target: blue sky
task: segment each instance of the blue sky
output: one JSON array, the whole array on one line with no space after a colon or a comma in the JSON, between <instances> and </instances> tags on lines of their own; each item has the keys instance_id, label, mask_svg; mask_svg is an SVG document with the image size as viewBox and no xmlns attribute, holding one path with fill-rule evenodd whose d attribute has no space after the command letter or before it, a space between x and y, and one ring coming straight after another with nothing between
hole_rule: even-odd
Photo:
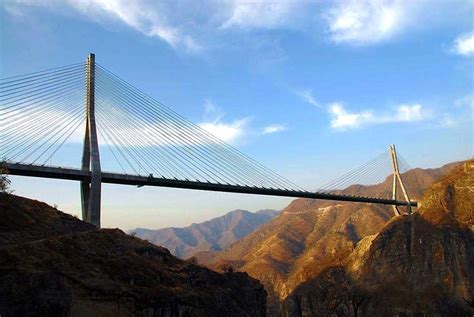
<instances>
[{"instance_id":1,"label":"blue sky","mask_svg":"<svg viewBox=\"0 0 474 317\"><path fill-rule=\"evenodd\" d=\"M89 52L94 52L98 62L153 97L299 185L313 189L374 157L394 142L411 166L435 167L451 161L469 158L473 155L474 61L473 1L381 1L371 0L331 2L317 1L208 1L204 3L189 1L146 1L94 0L72 1L47 0L43 1L2 1L0 12L1 78L83 61ZM103 225L120 228L178 226L205 220L236 208L255 210L262 208L283 208L289 199L150 188L139 189L108 185L104 187ZM79 192L77 183L13 177L13 187L16 193L46 201L74 214L79 212ZM79 164L79 156L69 164Z\"/></svg>"}]
</instances>

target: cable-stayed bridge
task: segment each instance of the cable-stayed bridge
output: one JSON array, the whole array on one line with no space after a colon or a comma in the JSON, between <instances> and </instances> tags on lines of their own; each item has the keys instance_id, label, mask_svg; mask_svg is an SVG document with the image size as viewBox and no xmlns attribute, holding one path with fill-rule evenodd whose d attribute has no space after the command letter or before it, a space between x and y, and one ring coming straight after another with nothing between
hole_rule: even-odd
<instances>
[{"instance_id":1,"label":"cable-stayed bridge","mask_svg":"<svg viewBox=\"0 0 474 317\"><path fill-rule=\"evenodd\" d=\"M81 187L82 218L100 228L101 183L143 186L155 186L226 192L384 204L393 206L395 213L399 214L398 206L406 206L409 213L416 202L410 200L402 180L402 173L409 168L404 159L398 157L394 147L362 166L329 183L317 191L307 191L262 165L181 116L95 62L95 56L90 54L86 62L8 78L0 79L0 167L15 175L80 181ZM373 197L344 189L352 184L371 185L386 181L390 175L391 185L386 197ZM72 168L69 162L78 157L82 158L80 167ZM52 160L59 161L59 166L52 166ZM81 144L82 151L77 153L77 144ZM108 168L113 172L105 172L104 165Z\"/></svg>"}]
</instances>

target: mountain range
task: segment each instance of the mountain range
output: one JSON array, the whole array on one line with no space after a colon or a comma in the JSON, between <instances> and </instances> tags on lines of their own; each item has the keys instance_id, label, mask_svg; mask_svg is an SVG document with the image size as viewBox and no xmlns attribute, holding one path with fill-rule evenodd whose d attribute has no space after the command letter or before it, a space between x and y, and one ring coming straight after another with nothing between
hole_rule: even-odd
<instances>
[{"instance_id":1,"label":"mountain range","mask_svg":"<svg viewBox=\"0 0 474 317\"><path fill-rule=\"evenodd\" d=\"M413 215L404 215L395 217L389 220L378 233L366 236L358 242L353 251L338 263L326 268L315 276L301 283L284 299L280 310L286 316L319 316L326 315L349 316L473 316L474 309L474 160L462 166L457 166L449 174L442 177L426 190L420 201L421 205Z\"/></svg>"},{"instance_id":2,"label":"mountain range","mask_svg":"<svg viewBox=\"0 0 474 317\"><path fill-rule=\"evenodd\" d=\"M357 249L359 245L365 238L379 234L395 217L391 207L373 204L337 203L328 201L304 199L296 199L287 206L281 214L241 240L236 242L224 251L198 254L198 262L217 269L223 265L231 265L238 270L244 271L264 284L268 293L268 313L273 316L288 315L289 309L285 304L290 297L298 293L297 289L319 277L331 268L343 266L347 260ZM412 169L403 174L402 177L412 199L421 199L424 191L434 182L451 173L459 163L452 163L436 169ZM352 185L341 192L352 195L376 196L386 195L391 192L392 181L389 176L383 183L369 186Z\"/></svg>"},{"instance_id":3,"label":"mountain range","mask_svg":"<svg viewBox=\"0 0 474 317\"><path fill-rule=\"evenodd\" d=\"M414 213L395 216L390 206L305 199L295 199L282 211L262 211L255 213L237 210L212 220L184 228L166 228L161 235L171 237L166 241L184 256L194 255L193 260L185 261L174 256L166 249L148 242L147 230L137 229L142 239L128 235L117 229L98 229L43 203L0 192L0 314L8 316L37 312L42 315L88 315L92 313L106 315L215 316L281 316L290 317L315 316L473 316L474 309L474 161L452 163L436 169L412 169L401 175L412 199L419 201ZM383 183L366 186L354 184L340 192L348 195L385 196L391 193L392 180L389 176Z\"/></svg>"},{"instance_id":4,"label":"mountain range","mask_svg":"<svg viewBox=\"0 0 474 317\"><path fill-rule=\"evenodd\" d=\"M132 230L135 235L152 243L169 249L173 255L186 259L198 253L219 251L225 249L233 243L243 238L271 219L278 215L281 211L271 210L267 210L261 210L254 213L244 210L234 210L222 216L200 223L195 223L187 227L181 228L176 228L172 227L154 230L150 229L139 228Z\"/></svg>"}]
</instances>

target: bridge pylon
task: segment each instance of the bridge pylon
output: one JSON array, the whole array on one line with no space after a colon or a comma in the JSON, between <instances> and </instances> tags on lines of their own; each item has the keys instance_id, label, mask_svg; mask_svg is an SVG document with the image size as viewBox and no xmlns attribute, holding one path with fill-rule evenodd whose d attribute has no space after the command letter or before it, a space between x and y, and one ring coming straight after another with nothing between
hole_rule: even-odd
<instances>
[{"instance_id":1,"label":"bridge pylon","mask_svg":"<svg viewBox=\"0 0 474 317\"><path fill-rule=\"evenodd\" d=\"M390 152L393 169L393 189L392 198L356 196L344 193L343 187L352 184L376 184L387 175L387 152L383 153L360 167L331 182L325 187L313 192L304 189L272 171L179 115L95 62L95 54L89 54L86 64L79 63L4 79L0 78L0 158L0 168L5 168L12 175L71 180L80 182L82 214L83 220L93 224L97 227L101 226L101 183L141 186L153 186L223 192L378 204L397 206L407 206L409 215L418 202L410 200L401 178L395 147L391 145ZM81 168L54 167L46 165L83 123L86 118ZM124 173L102 172L98 144L98 133L104 138L104 142ZM405 198L397 201L397 190L400 186ZM142 166L149 176L142 176L139 171ZM86 96L85 110L76 106L83 103ZM404 171L404 163L400 156L400 167ZM401 214L398 209L394 207L395 215ZM99 124L96 128L96 113ZM366 180L375 175L376 179Z\"/></svg>"},{"instance_id":2,"label":"bridge pylon","mask_svg":"<svg viewBox=\"0 0 474 317\"><path fill-rule=\"evenodd\" d=\"M398 160L395 145L391 144L390 147L390 154L392 163L393 173L392 199L395 200L397 199L397 181L404 195L404 198L407 203L407 210L408 214L412 214L411 202L407 191L405 187L401 176L399 170ZM393 210L396 216L401 214L399 210L397 205L392 205Z\"/></svg>"},{"instance_id":3,"label":"bridge pylon","mask_svg":"<svg viewBox=\"0 0 474 317\"><path fill-rule=\"evenodd\" d=\"M90 180L80 181L81 195L82 219L100 228L101 206L101 168L96 126L95 115L95 55L91 53L87 58L86 67L86 122L81 169L87 171L91 172Z\"/></svg>"}]
</instances>

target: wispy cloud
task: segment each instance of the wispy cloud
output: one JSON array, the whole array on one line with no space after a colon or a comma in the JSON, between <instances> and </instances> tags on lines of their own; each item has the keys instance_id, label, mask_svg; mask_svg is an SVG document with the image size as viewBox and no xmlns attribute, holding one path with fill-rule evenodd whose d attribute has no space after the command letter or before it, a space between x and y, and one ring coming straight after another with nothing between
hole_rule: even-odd
<instances>
[{"instance_id":1,"label":"wispy cloud","mask_svg":"<svg viewBox=\"0 0 474 317\"><path fill-rule=\"evenodd\" d=\"M286 0L274 1L257 0L251 1L234 0L227 3L230 4L230 14L226 20L222 23L221 27L225 29L235 27L245 29L259 28L260 29L271 29L281 27L287 27L290 19L296 8L302 4L297 1Z\"/></svg>"},{"instance_id":2,"label":"wispy cloud","mask_svg":"<svg viewBox=\"0 0 474 317\"><path fill-rule=\"evenodd\" d=\"M53 9L64 8L71 8L87 17L100 22L104 22L112 20L117 20L138 31L150 37L157 37L164 41L174 48L179 49L183 49L188 52L198 52L202 50L202 46L191 36L182 29L171 23L168 14L169 10L162 6L145 1L109 0L66 0L62 1L56 0L30 1L18 0L6 1L10 12L21 12L20 8L27 6L40 6Z\"/></svg>"},{"instance_id":3,"label":"wispy cloud","mask_svg":"<svg viewBox=\"0 0 474 317\"><path fill-rule=\"evenodd\" d=\"M248 123L248 119L240 119L227 123L219 121L199 123L199 126L211 134L215 136L221 140L230 143L234 143L243 136L246 127Z\"/></svg>"},{"instance_id":4,"label":"wispy cloud","mask_svg":"<svg viewBox=\"0 0 474 317\"><path fill-rule=\"evenodd\" d=\"M438 125L438 127L445 128L451 128L457 125L457 121L452 117L452 115L445 113L440 118Z\"/></svg>"},{"instance_id":5,"label":"wispy cloud","mask_svg":"<svg viewBox=\"0 0 474 317\"><path fill-rule=\"evenodd\" d=\"M335 7L329 10L325 17L328 24L331 39L335 42L342 43L360 44L360 45L377 43L389 39L402 30L406 23L408 16L408 12L409 3L400 1L359 0L342 1Z\"/></svg>"},{"instance_id":6,"label":"wispy cloud","mask_svg":"<svg viewBox=\"0 0 474 317\"><path fill-rule=\"evenodd\" d=\"M467 107L474 111L474 94L469 94L465 96L456 100L454 104L457 107Z\"/></svg>"},{"instance_id":7,"label":"wispy cloud","mask_svg":"<svg viewBox=\"0 0 474 317\"><path fill-rule=\"evenodd\" d=\"M452 51L457 54L465 56L470 56L474 55L474 31L471 31L473 32L463 34L459 36L455 39L452 47Z\"/></svg>"},{"instance_id":8,"label":"wispy cloud","mask_svg":"<svg viewBox=\"0 0 474 317\"><path fill-rule=\"evenodd\" d=\"M311 89L303 89L305 90L295 91L295 94L299 96L302 100L314 106L319 107L320 107L320 105L315 98Z\"/></svg>"},{"instance_id":9,"label":"wispy cloud","mask_svg":"<svg viewBox=\"0 0 474 317\"><path fill-rule=\"evenodd\" d=\"M465 13L472 9L472 2L462 0L442 1L364 0L331 1L305 1L283 0L276 1L262 0L236 0L196 2L188 1L114 0L6 0L1 3L11 15L23 16L23 9L29 7L41 7L58 12L71 10L99 23L120 22L146 36L159 39L167 43L176 50L192 53L204 52L211 48L236 44L235 31L259 34L274 39L272 34L255 31L291 30L303 33L313 32L328 36L333 42L354 45L365 45L379 43L393 38L397 35L422 26L434 25L447 17L455 16L462 20L470 16Z\"/></svg>"},{"instance_id":10,"label":"wispy cloud","mask_svg":"<svg viewBox=\"0 0 474 317\"><path fill-rule=\"evenodd\" d=\"M280 132L287 130L287 127L283 125L279 124L273 124L268 126L267 126L262 129L262 133L265 134L272 134Z\"/></svg>"},{"instance_id":11,"label":"wispy cloud","mask_svg":"<svg viewBox=\"0 0 474 317\"><path fill-rule=\"evenodd\" d=\"M357 112L351 112L345 109L343 104L336 102L329 105L328 110L331 117L331 128L338 130L345 130L359 128L371 124L379 124L399 122L416 122L424 120L429 117L429 111L425 110L421 104L401 104L394 108L393 112L389 113L377 114L370 110L365 110Z\"/></svg>"},{"instance_id":12,"label":"wispy cloud","mask_svg":"<svg viewBox=\"0 0 474 317\"><path fill-rule=\"evenodd\" d=\"M221 140L230 143L235 143L243 137L248 127L248 124L250 120L249 118L242 118L226 122L223 120L224 114L221 109L214 104L210 99L206 99L204 103L204 107L203 122L197 123L200 127Z\"/></svg>"}]
</instances>

